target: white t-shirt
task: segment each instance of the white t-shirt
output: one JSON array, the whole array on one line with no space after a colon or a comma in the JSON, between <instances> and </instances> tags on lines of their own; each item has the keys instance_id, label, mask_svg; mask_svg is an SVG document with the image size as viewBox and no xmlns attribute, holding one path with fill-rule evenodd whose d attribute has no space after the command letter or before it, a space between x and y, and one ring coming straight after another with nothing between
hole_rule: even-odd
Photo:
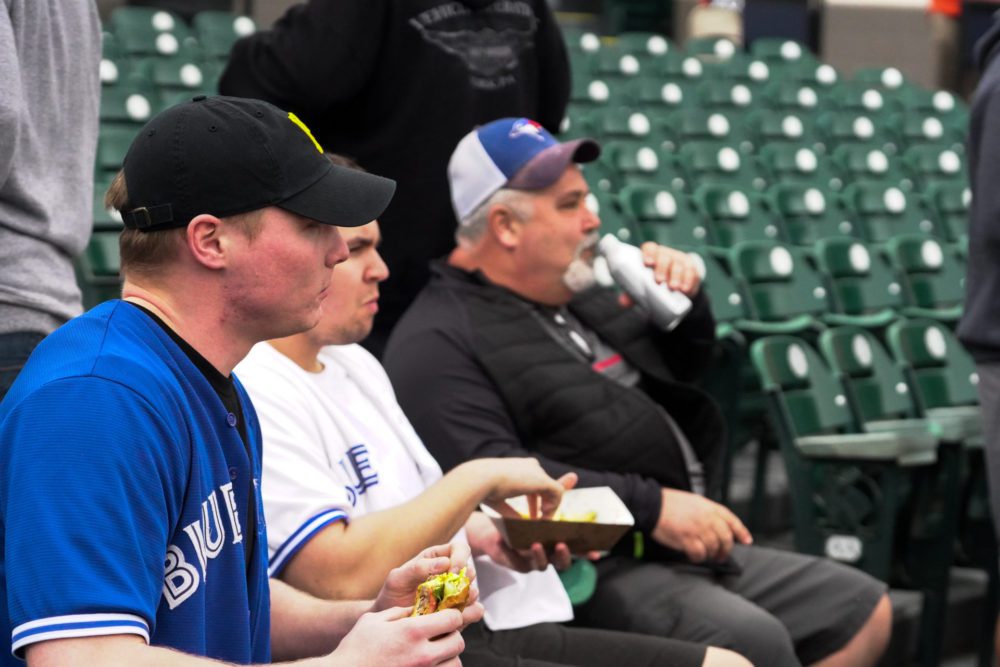
<instances>
[{"instance_id":1,"label":"white t-shirt","mask_svg":"<svg viewBox=\"0 0 1000 667\"><path fill-rule=\"evenodd\" d=\"M271 576L278 574L300 547L330 523L401 505L418 495L442 476L440 467L421 442L396 400L390 381L378 361L359 345L324 347L319 357L325 368L321 373L308 373L265 342L255 346L234 371L250 395L260 421L264 440L262 491L267 526ZM477 577L487 626L494 631L541 623L572 620L572 606L553 567L526 575L495 564L487 557L476 558Z\"/></svg>"}]
</instances>

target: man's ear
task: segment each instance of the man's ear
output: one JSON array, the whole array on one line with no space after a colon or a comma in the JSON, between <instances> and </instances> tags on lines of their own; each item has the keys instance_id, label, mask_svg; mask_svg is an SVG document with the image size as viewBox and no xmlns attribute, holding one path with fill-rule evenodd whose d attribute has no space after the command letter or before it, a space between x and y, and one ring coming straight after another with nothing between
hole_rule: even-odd
<instances>
[{"instance_id":1,"label":"man's ear","mask_svg":"<svg viewBox=\"0 0 1000 667\"><path fill-rule=\"evenodd\" d=\"M220 218L207 214L201 214L192 219L186 229L185 243L194 260L199 264L209 269L224 269L228 260L226 254L229 247L225 226Z\"/></svg>"},{"instance_id":2,"label":"man's ear","mask_svg":"<svg viewBox=\"0 0 1000 667\"><path fill-rule=\"evenodd\" d=\"M487 220L490 233L494 236L501 247L510 250L516 248L519 243L523 228L523 223L508 206L501 204L494 204L490 209L487 216Z\"/></svg>"}]
</instances>

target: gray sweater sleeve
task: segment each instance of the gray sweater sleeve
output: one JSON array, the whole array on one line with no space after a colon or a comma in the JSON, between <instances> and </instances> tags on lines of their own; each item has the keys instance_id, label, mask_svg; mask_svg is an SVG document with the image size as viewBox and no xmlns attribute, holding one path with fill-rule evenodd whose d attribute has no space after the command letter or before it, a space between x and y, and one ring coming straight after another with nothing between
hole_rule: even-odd
<instances>
[{"instance_id":1,"label":"gray sweater sleeve","mask_svg":"<svg viewBox=\"0 0 1000 667\"><path fill-rule=\"evenodd\" d=\"M3 139L0 143L0 190L9 178L18 141L19 126L17 120L24 104L22 94L19 62L11 19L10 0L3 0L3 10L0 14L0 90L4 91L0 98L0 135Z\"/></svg>"}]
</instances>

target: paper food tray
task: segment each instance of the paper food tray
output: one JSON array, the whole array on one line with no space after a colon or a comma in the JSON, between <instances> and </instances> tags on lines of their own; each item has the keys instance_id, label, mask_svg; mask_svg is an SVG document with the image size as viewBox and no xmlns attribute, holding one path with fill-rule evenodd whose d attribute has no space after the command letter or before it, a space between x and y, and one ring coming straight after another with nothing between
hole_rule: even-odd
<instances>
[{"instance_id":1,"label":"paper food tray","mask_svg":"<svg viewBox=\"0 0 1000 667\"><path fill-rule=\"evenodd\" d=\"M484 505L481 509L494 523L508 544L515 549L526 549L537 542L548 548L560 542L566 543L572 553L582 554L591 551L608 551L634 524L634 518L619 497L608 487L590 487L567 491L563 496L559 512L571 517L585 515L590 512L596 512L596 519L592 522L541 520L502 517L494 510ZM527 515L527 500L523 495L506 501L521 514Z\"/></svg>"}]
</instances>

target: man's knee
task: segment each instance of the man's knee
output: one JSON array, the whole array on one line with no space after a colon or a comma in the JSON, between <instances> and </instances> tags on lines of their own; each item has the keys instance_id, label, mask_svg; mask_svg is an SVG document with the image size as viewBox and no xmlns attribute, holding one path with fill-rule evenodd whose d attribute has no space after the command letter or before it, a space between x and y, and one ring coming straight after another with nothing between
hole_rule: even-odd
<instances>
[{"instance_id":1,"label":"man's knee","mask_svg":"<svg viewBox=\"0 0 1000 667\"><path fill-rule=\"evenodd\" d=\"M785 626L776 618L762 609L756 609L752 612L740 614L730 619L722 632L730 639L719 644L747 658L753 664L777 667L787 665L798 665L794 644Z\"/></svg>"}]
</instances>

